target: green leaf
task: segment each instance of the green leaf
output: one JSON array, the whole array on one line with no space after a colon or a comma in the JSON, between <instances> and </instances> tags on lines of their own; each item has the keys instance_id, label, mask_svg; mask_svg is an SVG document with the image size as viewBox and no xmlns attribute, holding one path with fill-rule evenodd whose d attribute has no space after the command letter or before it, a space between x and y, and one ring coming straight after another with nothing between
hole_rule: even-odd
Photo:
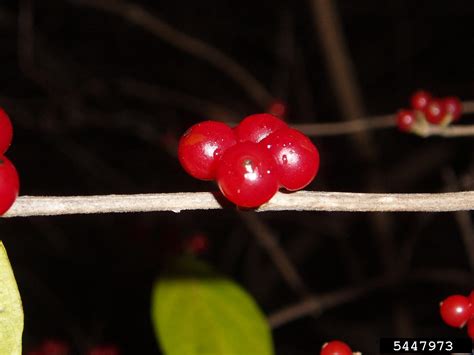
<instances>
[{"instance_id":1,"label":"green leaf","mask_svg":"<svg viewBox=\"0 0 474 355\"><path fill-rule=\"evenodd\" d=\"M0 240L0 354L11 355L21 355L22 351L23 313L22 305L20 296L13 272L5 249L2 242Z\"/></svg>"},{"instance_id":2,"label":"green leaf","mask_svg":"<svg viewBox=\"0 0 474 355\"><path fill-rule=\"evenodd\" d=\"M168 355L244 355L250 354L269 355L273 354L273 348L270 330L266 319L250 295L234 282L215 272L206 264L191 258L182 258L177 261L165 276L157 280L154 286L152 297L152 319L157 337L164 353Z\"/></svg>"}]
</instances>

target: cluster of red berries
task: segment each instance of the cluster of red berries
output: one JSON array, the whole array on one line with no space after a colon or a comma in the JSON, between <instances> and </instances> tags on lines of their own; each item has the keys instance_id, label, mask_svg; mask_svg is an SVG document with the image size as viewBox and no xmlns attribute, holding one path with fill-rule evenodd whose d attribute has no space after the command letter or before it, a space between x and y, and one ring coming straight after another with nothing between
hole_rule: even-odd
<instances>
[{"instance_id":1,"label":"cluster of red berries","mask_svg":"<svg viewBox=\"0 0 474 355\"><path fill-rule=\"evenodd\" d=\"M4 214L13 204L18 195L19 189L19 180L17 172L11 161L4 156L12 141L13 134L13 130L11 122L7 114L0 107L0 215Z\"/></svg>"},{"instance_id":2,"label":"cluster of red berries","mask_svg":"<svg viewBox=\"0 0 474 355\"><path fill-rule=\"evenodd\" d=\"M320 355L353 355L353 353L350 347L345 343L341 341L335 340L336 341L331 341L324 344L321 349Z\"/></svg>"},{"instance_id":3,"label":"cluster of red berries","mask_svg":"<svg viewBox=\"0 0 474 355\"><path fill-rule=\"evenodd\" d=\"M472 291L468 297L461 295L452 295L448 297L440 303L440 313L443 320L447 325L458 328L463 328L467 323L467 332L469 337L474 340L474 291Z\"/></svg>"},{"instance_id":4,"label":"cluster of red berries","mask_svg":"<svg viewBox=\"0 0 474 355\"><path fill-rule=\"evenodd\" d=\"M459 120L462 113L462 102L456 97L434 98L429 92L420 90L414 93L411 98L411 110L405 109L399 111L397 115L397 123L400 130L406 132L414 132L427 124L446 126L452 122Z\"/></svg>"},{"instance_id":5,"label":"cluster of red berries","mask_svg":"<svg viewBox=\"0 0 474 355\"><path fill-rule=\"evenodd\" d=\"M221 191L227 198L238 206L250 208L259 206L270 200L280 187L293 191L301 189L308 185L315 177L319 168L319 152L309 138L300 132L287 126L285 122L270 114L265 113L248 116L233 129L223 123L214 121L206 121L196 124L186 131L180 140L178 150L178 156L182 166L193 177L203 180L216 180Z\"/></svg>"},{"instance_id":6,"label":"cluster of red berries","mask_svg":"<svg viewBox=\"0 0 474 355\"><path fill-rule=\"evenodd\" d=\"M35 349L28 352L27 355L68 355L72 354L70 347L66 342L60 340L54 339L47 339L42 343ZM91 348L87 353L87 355L120 355L120 351L117 346L113 345L98 345Z\"/></svg>"}]
</instances>

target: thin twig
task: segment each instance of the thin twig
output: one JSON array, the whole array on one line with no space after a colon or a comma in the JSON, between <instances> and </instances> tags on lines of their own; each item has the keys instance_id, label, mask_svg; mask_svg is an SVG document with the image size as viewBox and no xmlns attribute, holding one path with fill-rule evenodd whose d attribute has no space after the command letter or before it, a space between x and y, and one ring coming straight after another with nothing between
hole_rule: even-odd
<instances>
[{"instance_id":1,"label":"thin twig","mask_svg":"<svg viewBox=\"0 0 474 355\"><path fill-rule=\"evenodd\" d=\"M309 3L313 18L314 25L319 38L323 53L334 90L335 95L338 101L344 120L349 122L358 118L364 115L364 106L360 87L345 39L339 14L332 0L310 0ZM371 160L375 158L377 150L374 145L371 135L365 130L357 130L352 138L363 158L367 160Z\"/></svg>"},{"instance_id":2,"label":"thin twig","mask_svg":"<svg viewBox=\"0 0 474 355\"><path fill-rule=\"evenodd\" d=\"M396 114L389 114L362 118L344 122L326 123L302 124L294 124L292 127L301 131L307 135L312 136L332 136L337 135L352 134L364 131L373 130L384 129L396 127ZM438 136L449 137L470 136L474 135L474 125L452 125L445 127L431 125L426 127L426 131L423 136ZM463 114L469 114L474 113L474 101L463 101Z\"/></svg>"},{"instance_id":3,"label":"thin twig","mask_svg":"<svg viewBox=\"0 0 474 355\"><path fill-rule=\"evenodd\" d=\"M240 119L239 114L226 107L213 102L208 101L174 90L157 85L153 85L131 79L123 79L117 81L119 89L121 93L130 97L138 98L156 104L157 102L174 105L179 108L200 114L208 119L212 119L226 121Z\"/></svg>"},{"instance_id":4,"label":"thin twig","mask_svg":"<svg viewBox=\"0 0 474 355\"><path fill-rule=\"evenodd\" d=\"M305 211L334 211L357 212L449 212L463 210L474 210L474 191L447 193L423 194L388 194L366 193L322 192L299 191L290 194L284 193L278 193L267 203L256 209L257 212L290 210ZM74 196L25 196L19 197L13 206L3 217L11 217L103 213L119 213L165 211L179 212L187 210L199 210L220 209L224 207L217 201L222 197L219 193L203 192L180 192L172 193L118 195Z\"/></svg>"},{"instance_id":5,"label":"thin twig","mask_svg":"<svg viewBox=\"0 0 474 355\"><path fill-rule=\"evenodd\" d=\"M390 286L402 280L401 278L393 276L384 276L365 283L359 286L350 287L335 291L330 292L289 305L269 315L268 320L270 325L273 329L293 321L309 315L314 316L330 309L355 300L366 295L375 290ZM438 284L441 283L449 283L464 286L472 284L472 274L457 270L420 269L413 271L407 275L406 281L419 283L426 282Z\"/></svg>"},{"instance_id":6,"label":"thin twig","mask_svg":"<svg viewBox=\"0 0 474 355\"><path fill-rule=\"evenodd\" d=\"M392 128L396 126L395 116L392 114L389 115L377 116L367 118L341 122L329 123L296 124L292 125L294 128L299 130L310 136L328 136L337 135L352 134L364 131L389 128Z\"/></svg>"},{"instance_id":7,"label":"thin twig","mask_svg":"<svg viewBox=\"0 0 474 355\"><path fill-rule=\"evenodd\" d=\"M92 8L122 17L126 20L139 26L166 42L183 51L209 63L220 70L225 73L244 89L262 108L266 108L273 100L272 96L267 90L252 74L239 64L232 58L213 46L199 39L193 37L178 30L159 18L153 15L140 6L131 2L120 0L70 0L75 4Z\"/></svg>"},{"instance_id":8,"label":"thin twig","mask_svg":"<svg viewBox=\"0 0 474 355\"><path fill-rule=\"evenodd\" d=\"M279 244L276 235L275 237L267 225L260 220L255 214L239 212L239 215L246 225L258 239L260 243L269 254L273 262L288 285L296 292L302 296L306 297L308 294L308 290L302 278L284 250Z\"/></svg>"},{"instance_id":9,"label":"thin twig","mask_svg":"<svg viewBox=\"0 0 474 355\"><path fill-rule=\"evenodd\" d=\"M314 316L319 315L323 312L329 309L352 301L374 290L382 287L393 282L392 278L379 278L359 286L351 287L310 298L307 299L286 307L272 314L268 318L268 322L272 328L276 328L284 324L311 314Z\"/></svg>"}]
</instances>

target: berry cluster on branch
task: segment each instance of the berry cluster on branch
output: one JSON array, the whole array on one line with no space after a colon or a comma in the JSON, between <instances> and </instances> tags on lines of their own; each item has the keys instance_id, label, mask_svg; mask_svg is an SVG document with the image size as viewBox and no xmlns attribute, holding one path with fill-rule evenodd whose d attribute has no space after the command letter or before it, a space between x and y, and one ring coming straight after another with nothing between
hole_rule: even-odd
<instances>
[{"instance_id":1,"label":"berry cluster on branch","mask_svg":"<svg viewBox=\"0 0 474 355\"><path fill-rule=\"evenodd\" d=\"M434 97L427 91L420 90L414 93L411 98L411 109L403 109L399 111L396 117L398 127L401 131L418 134L422 136L426 134L430 126L438 126L445 127L460 119L462 112L462 104L459 98L453 96L441 98Z\"/></svg>"},{"instance_id":2,"label":"berry cluster on branch","mask_svg":"<svg viewBox=\"0 0 474 355\"><path fill-rule=\"evenodd\" d=\"M319 168L319 152L309 138L299 131L288 127L286 123L275 116L265 113L252 115L247 117L233 129L223 123L214 121L206 121L196 124L186 131L180 140L178 148L178 157L184 169L193 177L204 180L216 180L223 195L238 206L249 208L257 207L267 202L275 195L279 188L283 188L289 191L297 191L307 186L315 177Z\"/></svg>"}]
</instances>

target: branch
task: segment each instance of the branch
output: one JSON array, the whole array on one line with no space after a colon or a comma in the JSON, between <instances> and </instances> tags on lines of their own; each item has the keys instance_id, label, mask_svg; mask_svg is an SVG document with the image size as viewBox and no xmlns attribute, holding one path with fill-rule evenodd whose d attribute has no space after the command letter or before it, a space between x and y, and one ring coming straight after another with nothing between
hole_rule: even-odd
<instances>
[{"instance_id":1,"label":"branch","mask_svg":"<svg viewBox=\"0 0 474 355\"><path fill-rule=\"evenodd\" d=\"M249 230L253 233L260 243L268 253L276 267L289 287L296 292L305 297L308 295L308 288L305 284L295 265L294 265L285 251L279 243L278 238L274 235L272 231L256 214L250 213L244 213L240 212L239 215Z\"/></svg>"},{"instance_id":2,"label":"branch","mask_svg":"<svg viewBox=\"0 0 474 355\"><path fill-rule=\"evenodd\" d=\"M292 127L301 131L307 135L312 136L330 136L337 135L352 134L364 131L371 130L384 129L396 127L396 116L392 114L362 118L350 121L331 123L307 124L294 124ZM438 136L449 137L470 136L474 136L474 125L452 125L445 127L429 125L424 136ZM463 114L469 114L474 113L474 101L463 101Z\"/></svg>"},{"instance_id":3,"label":"branch","mask_svg":"<svg viewBox=\"0 0 474 355\"><path fill-rule=\"evenodd\" d=\"M278 328L280 326L297 319L301 318L310 314L317 316L329 309L348 303L376 289L392 284L393 280L387 277L373 280L359 286L351 287L336 291L329 292L323 295L315 296L306 299L297 303L288 306L269 315L268 321L272 329Z\"/></svg>"},{"instance_id":4,"label":"branch","mask_svg":"<svg viewBox=\"0 0 474 355\"><path fill-rule=\"evenodd\" d=\"M143 28L162 40L183 51L209 63L226 74L244 89L262 108L266 108L273 99L271 94L267 90L252 74L230 57L220 50L205 42L182 32L174 28L169 24L148 12L140 6L131 2L120 0L71 0L72 3L82 6L94 8L94 9L119 16L128 21Z\"/></svg>"},{"instance_id":5,"label":"branch","mask_svg":"<svg viewBox=\"0 0 474 355\"><path fill-rule=\"evenodd\" d=\"M359 286L354 286L312 297L302 301L292 304L274 312L267 317L272 330L293 321L309 315L319 315L328 310L356 300L378 289L395 285L399 278L387 275L386 276L366 282ZM472 274L457 270L437 270L439 269L425 270L413 270L407 277L405 281L418 283L423 282L433 283L437 284L442 283L453 284L463 286L472 284Z\"/></svg>"},{"instance_id":6,"label":"branch","mask_svg":"<svg viewBox=\"0 0 474 355\"><path fill-rule=\"evenodd\" d=\"M222 209L222 205L218 202L222 197L218 192L180 192L172 193L117 195L77 196L20 196L10 210L3 217L18 217L56 215L104 213L119 213L165 211L171 211L177 213L187 210L199 210ZM474 191L447 193L423 194L389 194L367 193L323 192L300 191L289 194L285 193L278 193L267 203L255 210L259 212L292 210L303 211L334 211L357 212L449 212L463 210L474 210Z\"/></svg>"}]
</instances>

